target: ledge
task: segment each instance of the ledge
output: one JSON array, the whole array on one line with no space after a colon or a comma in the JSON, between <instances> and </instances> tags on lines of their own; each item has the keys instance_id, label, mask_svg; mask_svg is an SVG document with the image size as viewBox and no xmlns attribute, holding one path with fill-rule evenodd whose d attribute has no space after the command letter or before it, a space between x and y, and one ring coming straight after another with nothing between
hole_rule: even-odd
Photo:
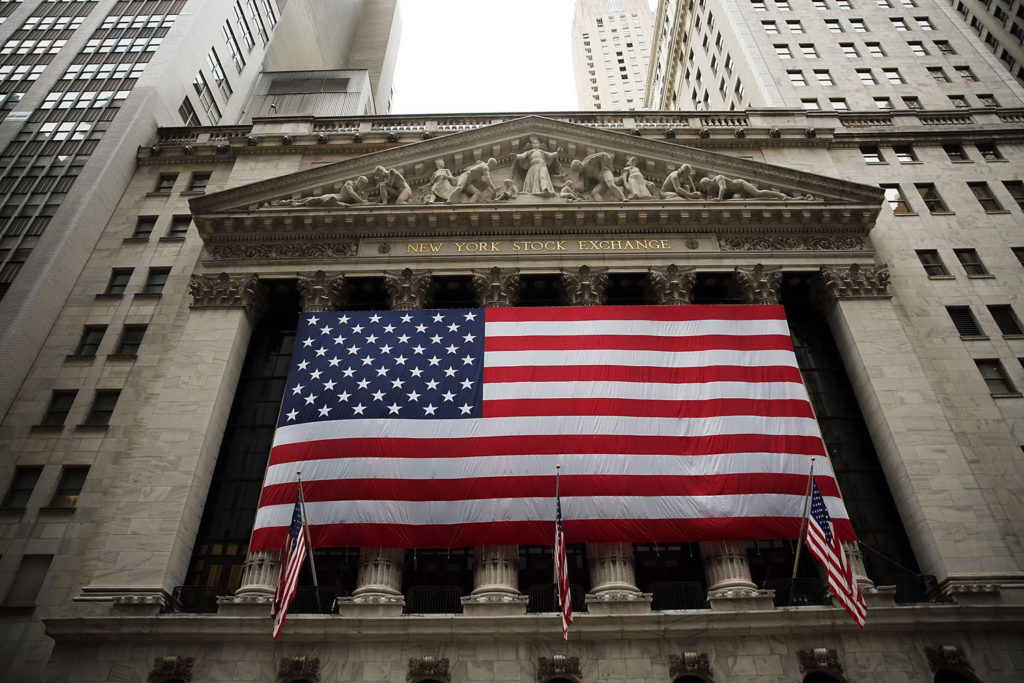
<instances>
[{"instance_id":1,"label":"ledge","mask_svg":"<svg viewBox=\"0 0 1024 683\"><path fill-rule=\"evenodd\" d=\"M95 354L90 355L69 354L65 356L65 362L73 362L79 364L88 364L92 362L96 358Z\"/></svg>"},{"instance_id":2,"label":"ledge","mask_svg":"<svg viewBox=\"0 0 1024 683\"><path fill-rule=\"evenodd\" d=\"M105 432L109 430L109 424L99 425L80 424L75 426L75 431L82 432Z\"/></svg>"},{"instance_id":3,"label":"ledge","mask_svg":"<svg viewBox=\"0 0 1024 683\"><path fill-rule=\"evenodd\" d=\"M29 428L31 433L45 433L58 434L62 432L65 425L61 424L62 425L33 425Z\"/></svg>"}]
</instances>

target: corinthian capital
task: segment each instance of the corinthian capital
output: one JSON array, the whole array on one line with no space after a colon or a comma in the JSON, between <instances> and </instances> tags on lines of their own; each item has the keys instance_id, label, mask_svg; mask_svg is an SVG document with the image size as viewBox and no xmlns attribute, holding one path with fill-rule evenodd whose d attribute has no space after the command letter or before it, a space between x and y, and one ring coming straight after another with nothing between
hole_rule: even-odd
<instances>
[{"instance_id":1,"label":"corinthian capital","mask_svg":"<svg viewBox=\"0 0 1024 683\"><path fill-rule=\"evenodd\" d=\"M217 275L192 275L190 283L190 289L193 299L192 308L231 308L242 307L248 315L255 317L261 313L265 303L264 295L255 274L235 275L221 273Z\"/></svg>"},{"instance_id":2,"label":"corinthian capital","mask_svg":"<svg viewBox=\"0 0 1024 683\"><path fill-rule=\"evenodd\" d=\"M680 305L693 303L693 293L696 277L696 271L694 267L682 267L672 264L667 266L654 267L650 269L650 283L655 295L655 303L661 305Z\"/></svg>"},{"instance_id":3,"label":"corinthian capital","mask_svg":"<svg viewBox=\"0 0 1024 683\"><path fill-rule=\"evenodd\" d=\"M762 263L751 266L736 266L733 281L735 291L749 304L780 304L781 269L765 267Z\"/></svg>"},{"instance_id":4,"label":"corinthian capital","mask_svg":"<svg viewBox=\"0 0 1024 683\"><path fill-rule=\"evenodd\" d=\"M563 297L568 305L579 306L601 305L605 301L608 282L607 268L601 267L595 269L585 265L575 269L562 269L561 274Z\"/></svg>"},{"instance_id":5,"label":"corinthian capital","mask_svg":"<svg viewBox=\"0 0 1024 683\"><path fill-rule=\"evenodd\" d=\"M486 307L508 307L515 306L519 299L519 269L504 269L496 267L488 269L476 269L472 270L473 283L480 305Z\"/></svg>"},{"instance_id":6,"label":"corinthian capital","mask_svg":"<svg viewBox=\"0 0 1024 683\"><path fill-rule=\"evenodd\" d=\"M384 272L385 280L385 286L391 301L391 310L408 310L425 308L428 302L431 280L431 273L427 270L414 270L407 268L400 271L388 271Z\"/></svg>"},{"instance_id":7,"label":"corinthian capital","mask_svg":"<svg viewBox=\"0 0 1024 683\"><path fill-rule=\"evenodd\" d=\"M836 268L822 267L820 273L820 284L826 298L832 300L850 298L888 298L892 295L889 291L890 274L887 265L882 265L875 267L864 267L853 263L849 268Z\"/></svg>"},{"instance_id":8,"label":"corinthian capital","mask_svg":"<svg viewBox=\"0 0 1024 683\"><path fill-rule=\"evenodd\" d=\"M298 273L297 286L301 296L301 305L302 311L310 313L331 311L336 310L342 305L345 291L345 279L343 275L337 274L328 275L323 270L319 270L314 273Z\"/></svg>"}]
</instances>

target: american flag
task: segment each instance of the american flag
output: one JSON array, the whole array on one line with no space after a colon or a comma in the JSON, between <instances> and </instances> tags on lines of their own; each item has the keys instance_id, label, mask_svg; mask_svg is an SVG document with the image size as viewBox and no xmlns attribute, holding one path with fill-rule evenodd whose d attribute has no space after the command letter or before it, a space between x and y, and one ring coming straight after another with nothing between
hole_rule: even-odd
<instances>
[{"instance_id":1,"label":"american flag","mask_svg":"<svg viewBox=\"0 0 1024 683\"><path fill-rule=\"evenodd\" d=\"M812 494L807 533L807 546L826 570L829 588L835 597L861 628L865 624L867 608L861 591L854 577L846 554L833 530L832 520L816 481L812 485Z\"/></svg>"},{"instance_id":2,"label":"american flag","mask_svg":"<svg viewBox=\"0 0 1024 683\"><path fill-rule=\"evenodd\" d=\"M561 506L561 498L556 493L556 529L554 549L555 572L557 579L557 586L559 603L562 620L562 628L563 640L566 641L568 628L572 621L572 610L566 551L565 537Z\"/></svg>"},{"instance_id":3,"label":"american flag","mask_svg":"<svg viewBox=\"0 0 1024 683\"><path fill-rule=\"evenodd\" d=\"M301 500L297 492L289 531L288 541L283 554L280 580L275 593L272 611L272 616L274 621L273 632L274 640L278 638L287 614L288 609L295 596L299 574L306 555L306 543L303 531L303 520Z\"/></svg>"},{"instance_id":4,"label":"american flag","mask_svg":"<svg viewBox=\"0 0 1024 683\"><path fill-rule=\"evenodd\" d=\"M825 465L820 484L840 538L854 537L826 458L820 434L801 380L782 306L699 306L695 305L464 309L320 313L300 315L294 354L254 529L252 550L279 549L284 545L297 486L296 470L302 471L307 521L313 547L384 546L413 548L550 543L551 473L560 462L568 473L560 484L566 531L574 542L658 542L797 538L803 513L809 460L814 455Z\"/></svg>"}]
</instances>

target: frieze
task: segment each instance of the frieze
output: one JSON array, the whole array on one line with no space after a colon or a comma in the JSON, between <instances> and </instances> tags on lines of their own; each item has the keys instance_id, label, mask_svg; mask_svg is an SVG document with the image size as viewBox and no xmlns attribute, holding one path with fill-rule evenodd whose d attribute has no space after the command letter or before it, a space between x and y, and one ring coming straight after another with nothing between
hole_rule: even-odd
<instances>
[{"instance_id":1,"label":"frieze","mask_svg":"<svg viewBox=\"0 0 1024 683\"><path fill-rule=\"evenodd\" d=\"M302 241L290 242L256 243L220 243L207 241L206 248L208 254L215 259L228 260L277 260L351 257L357 255L358 243L354 241L320 242L306 242Z\"/></svg>"},{"instance_id":2,"label":"frieze","mask_svg":"<svg viewBox=\"0 0 1024 683\"><path fill-rule=\"evenodd\" d=\"M149 674L147 679L149 683L163 683L167 681L179 680L187 683L192 680L193 658L189 657L173 656L169 656L155 659L153 667Z\"/></svg>"},{"instance_id":3,"label":"frieze","mask_svg":"<svg viewBox=\"0 0 1024 683\"><path fill-rule=\"evenodd\" d=\"M631 254L706 251L716 251L714 239L706 235L627 235L563 236L525 236L521 238L476 239L437 239L390 241L365 240L361 242L358 252L360 257L399 256L404 258L415 257L446 257L459 256L476 258L494 255L530 256L544 254L573 255L599 253L610 254Z\"/></svg>"},{"instance_id":4,"label":"frieze","mask_svg":"<svg viewBox=\"0 0 1024 683\"><path fill-rule=\"evenodd\" d=\"M813 236L781 236L723 235L718 238L718 244L723 251L856 251L865 250L867 246L865 237L858 235Z\"/></svg>"}]
</instances>

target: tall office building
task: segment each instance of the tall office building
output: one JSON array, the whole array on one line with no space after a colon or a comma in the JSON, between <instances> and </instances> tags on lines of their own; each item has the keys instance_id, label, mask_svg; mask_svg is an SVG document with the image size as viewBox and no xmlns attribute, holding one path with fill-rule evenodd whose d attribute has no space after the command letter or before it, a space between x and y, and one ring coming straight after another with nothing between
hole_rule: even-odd
<instances>
[{"instance_id":1,"label":"tall office building","mask_svg":"<svg viewBox=\"0 0 1024 683\"><path fill-rule=\"evenodd\" d=\"M1014 76L1018 82L1024 84L1024 4L1010 0L955 0L949 3L955 7L956 12L985 46Z\"/></svg>"},{"instance_id":2,"label":"tall office building","mask_svg":"<svg viewBox=\"0 0 1024 683\"><path fill-rule=\"evenodd\" d=\"M0 149L0 344L5 350L5 370L0 378L0 414L5 413L61 303L71 289L132 172L136 148L150 140L157 126L234 124L249 119L244 105L261 70L355 69L350 79L333 79L331 83L363 83L373 91L368 104L356 113L370 113L389 105L397 37L396 0L331 2L248 0L212 3L189 0L35 0L0 3L3 22L0 26Z\"/></svg>"},{"instance_id":3,"label":"tall office building","mask_svg":"<svg viewBox=\"0 0 1024 683\"><path fill-rule=\"evenodd\" d=\"M578 104L581 110L632 110L642 108L645 95L645 79L649 64L649 51L653 22L653 14L646 0L577 0L572 27L572 49Z\"/></svg>"}]
</instances>

